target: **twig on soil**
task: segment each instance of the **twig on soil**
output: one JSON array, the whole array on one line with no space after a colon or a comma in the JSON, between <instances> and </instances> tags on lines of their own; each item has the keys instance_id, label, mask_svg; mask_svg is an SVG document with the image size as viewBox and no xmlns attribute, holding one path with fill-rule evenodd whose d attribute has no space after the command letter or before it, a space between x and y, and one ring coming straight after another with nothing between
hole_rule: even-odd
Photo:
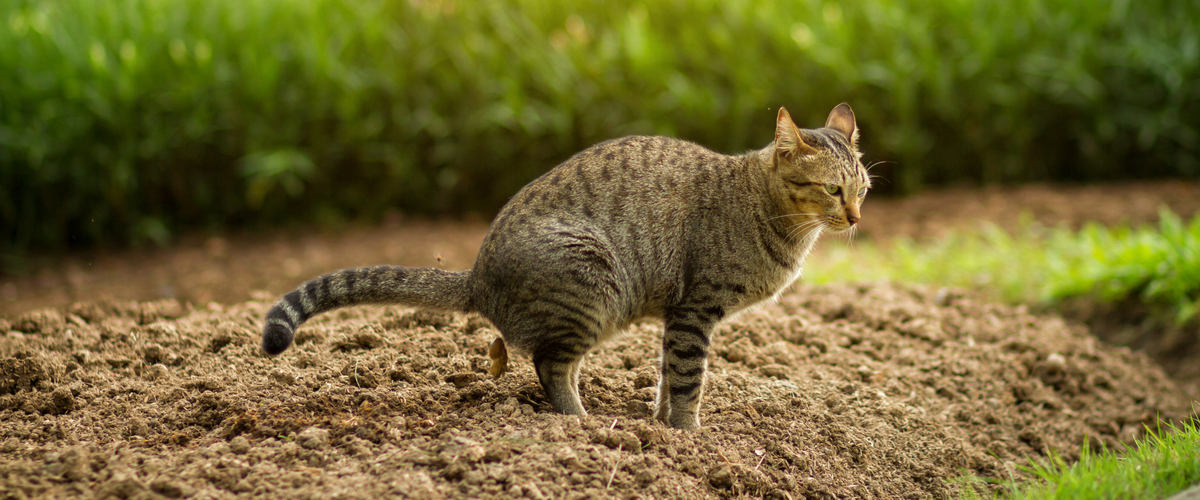
<instances>
[{"instance_id":1,"label":"twig on soil","mask_svg":"<svg viewBox=\"0 0 1200 500\"><path fill-rule=\"evenodd\" d=\"M624 444L620 444L617 449L617 459L614 465L611 473L606 484L606 489L610 489L611 485L616 473L619 468L622 456L621 453ZM613 425L615 427L616 420Z\"/></svg>"}]
</instances>

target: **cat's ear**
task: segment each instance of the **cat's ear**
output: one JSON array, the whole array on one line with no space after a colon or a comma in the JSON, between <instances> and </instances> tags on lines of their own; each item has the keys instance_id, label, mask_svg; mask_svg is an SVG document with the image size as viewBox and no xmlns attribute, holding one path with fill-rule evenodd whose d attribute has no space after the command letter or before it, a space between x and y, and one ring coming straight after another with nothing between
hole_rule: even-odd
<instances>
[{"instance_id":1,"label":"cat's ear","mask_svg":"<svg viewBox=\"0 0 1200 500\"><path fill-rule=\"evenodd\" d=\"M780 107L777 118L775 138L775 150L791 159L811 154L816 153L815 149L804 142L800 133L791 118L790 115L784 107Z\"/></svg>"},{"instance_id":2,"label":"cat's ear","mask_svg":"<svg viewBox=\"0 0 1200 500\"><path fill-rule=\"evenodd\" d=\"M856 123L853 111L848 104L843 102L834 108L829 115L826 122L825 127L838 131L852 144L857 144L858 137Z\"/></svg>"}]
</instances>

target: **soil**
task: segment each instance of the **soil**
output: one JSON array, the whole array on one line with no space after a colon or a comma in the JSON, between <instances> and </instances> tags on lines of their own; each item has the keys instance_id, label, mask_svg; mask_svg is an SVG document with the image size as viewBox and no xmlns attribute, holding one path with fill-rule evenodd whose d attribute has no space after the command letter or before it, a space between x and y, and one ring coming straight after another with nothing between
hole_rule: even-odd
<instances>
[{"instance_id":1,"label":"soil","mask_svg":"<svg viewBox=\"0 0 1200 500\"><path fill-rule=\"evenodd\" d=\"M359 307L318 316L299 330L298 345L277 358L267 358L258 348L259 321L275 297L267 293L245 303L195 308L175 301L78 303L62 311L48 308L19 316L0 345L0 474L6 496L157 498L161 497L430 498L923 498L951 496L959 486L947 480L968 475L1006 478L1026 457L1045 458L1052 449L1073 460L1086 440L1094 448L1122 449L1158 420L1186 419L1190 407L1180 391L1148 357L1098 342L1082 326L973 298L960 292L889 284L800 288L777 303L737 319L717 333L699 432L685 434L650 420L660 326L641 323L617 343L590 355L581 386L589 417L554 415L527 360L515 358L510 373L494 381L487 374L486 346L497 334L482 318L415 312L399 307Z\"/></svg>"},{"instance_id":2,"label":"soil","mask_svg":"<svg viewBox=\"0 0 1200 500\"><path fill-rule=\"evenodd\" d=\"M965 291L886 283L828 286L799 285L778 302L732 320L716 334L698 433L674 431L650 419L661 325L646 323L590 355L581 383L588 417L554 415L526 359L517 357L499 380L488 376L487 345L497 334L486 321L473 316L432 314L399 307L358 307L319 315L299 329L296 346L279 357L265 357L257 347L261 318L276 297L306 278L340 267L382 263L467 268L487 226L483 222L439 223L394 218L382 226L331 233L194 237L172 248L52 260L29 276L3 278L0 350L0 497L159 498L163 497L410 498L926 498L953 495L966 475L1008 479L1027 459L1044 460L1052 450L1073 461L1083 446L1123 449L1159 420L1177 421L1193 415L1186 392L1145 354L1099 341L1082 323L985 300ZM1047 225L1154 221L1159 200L1186 217L1200 210L1196 185L1176 182L1121 187L944 191L906 200L875 200L863 210L884 220L863 230L880 239L904 234L923 237L985 217L1009 228L1022 208Z\"/></svg>"}]
</instances>

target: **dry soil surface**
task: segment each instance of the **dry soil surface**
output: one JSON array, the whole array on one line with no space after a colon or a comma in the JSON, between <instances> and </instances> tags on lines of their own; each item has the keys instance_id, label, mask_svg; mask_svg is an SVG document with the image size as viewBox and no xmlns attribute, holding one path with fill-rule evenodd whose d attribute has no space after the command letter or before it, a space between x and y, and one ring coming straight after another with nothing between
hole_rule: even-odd
<instances>
[{"instance_id":1,"label":"dry soil surface","mask_svg":"<svg viewBox=\"0 0 1200 500\"><path fill-rule=\"evenodd\" d=\"M257 349L261 318L276 296L311 276L341 267L383 263L467 268L487 226L483 222L437 223L396 218L381 226L330 233L193 237L172 248L50 259L28 276L0 279L0 498L55 497L473 498L926 498L953 495L962 476L1006 477L1028 457L1042 460L1051 449L1073 459L1084 442L1117 450L1137 439L1144 424L1188 418L1192 411L1183 391L1143 354L1099 342L1085 327L1053 316L987 302L968 293L887 283L822 287L800 286L773 305L742 316L717 332L701 418L706 428L693 434L671 430L650 419L660 325L639 324L625 338L590 355L582 386L589 417L553 415L527 359L514 358L510 373L494 381L487 374L486 346L497 333L478 317L421 313L398 307L359 307L318 316L299 329L298 344L281 356L268 359ZM1188 217L1200 207L1195 183L1170 182L1106 187L944 191L904 200L874 200L864 208L864 232L881 239L899 235L922 237L987 218L1011 228L1023 209L1045 224L1152 222L1161 203Z\"/></svg>"},{"instance_id":2,"label":"dry soil surface","mask_svg":"<svg viewBox=\"0 0 1200 500\"><path fill-rule=\"evenodd\" d=\"M1185 419L1191 410L1178 388L1145 356L1098 342L1083 327L950 291L879 283L859 286L801 287L775 304L740 317L716 334L699 433L676 432L648 418L654 394L659 325L639 324L625 338L590 355L581 381L588 417L554 415L526 359L515 358L509 373L494 381L487 374L486 346L497 334L486 321L475 317L414 312L400 307L360 307L318 316L299 330L297 346L275 359L259 353L259 321L274 297L267 294L239 305L194 307L176 301L83 303L25 313L0 329L13 331L0 341L0 483L3 497L140 498L380 498L924 498L949 496L962 486L947 481L966 475L1006 478L1026 457L1045 458L1050 449L1074 459L1083 443L1120 449L1158 419Z\"/></svg>"}]
</instances>

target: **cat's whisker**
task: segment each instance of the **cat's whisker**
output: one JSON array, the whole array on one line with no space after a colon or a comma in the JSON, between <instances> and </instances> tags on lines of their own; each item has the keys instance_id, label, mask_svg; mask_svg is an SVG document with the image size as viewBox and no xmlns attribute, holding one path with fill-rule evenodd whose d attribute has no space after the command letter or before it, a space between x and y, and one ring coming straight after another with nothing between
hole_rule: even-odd
<instances>
[{"instance_id":1,"label":"cat's whisker","mask_svg":"<svg viewBox=\"0 0 1200 500\"><path fill-rule=\"evenodd\" d=\"M817 216L820 214L812 213L788 213L790 214L785 214L768 218L766 221L771 221L777 219L786 217L799 216Z\"/></svg>"},{"instance_id":2,"label":"cat's whisker","mask_svg":"<svg viewBox=\"0 0 1200 500\"><path fill-rule=\"evenodd\" d=\"M822 231L828 224L827 222L821 219L813 219L815 220L806 221L792 228L787 235L787 239L790 240L799 233L814 233L813 228L818 228Z\"/></svg>"},{"instance_id":3,"label":"cat's whisker","mask_svg":"<svg viewBox=\"0 0 1200 500\"><path fill-rule=\"evenodd\" d=\"M859 227L858 225L854 225L847 231L845 236L847 248L852 249L854 248L855 237Z\"/></svg>"},{"instance_id":4,"label":"cat's whisker","mask_svg":"<svg viewBox=\"0 0 1200 500\"><path fill-rule=\"evenodd\" d=\"M893 161L881 160L872 162L866 166L865 165L865 170L869 171L876 166L884 164L893 164L897 163ZM871 178L876 178L877 176L872 175Z\"/></svg>"},{"instance_id":5,"label":"cat's whisker","mask_svg":"<svg viewBox=\"0 0 1200 500\"><path fill-rule=\"evenodd\" d=\"M808 224L792 227L784 238L788 241L792 241L795 236L800 233L804 232L805 228L811 226Z\"/></svg>"},{"instance_id":6,"label":"cat's whisker","mask_svg":"<svg viewBox=\"0 0 1200 500\"><path fill-rule=\"evenodd\" d=\"M824 221L820 219L814 219L807 221L803 222L792 228L792 232L804 231L816 226L824 224Z\"/></svg>"}]
</instances>

